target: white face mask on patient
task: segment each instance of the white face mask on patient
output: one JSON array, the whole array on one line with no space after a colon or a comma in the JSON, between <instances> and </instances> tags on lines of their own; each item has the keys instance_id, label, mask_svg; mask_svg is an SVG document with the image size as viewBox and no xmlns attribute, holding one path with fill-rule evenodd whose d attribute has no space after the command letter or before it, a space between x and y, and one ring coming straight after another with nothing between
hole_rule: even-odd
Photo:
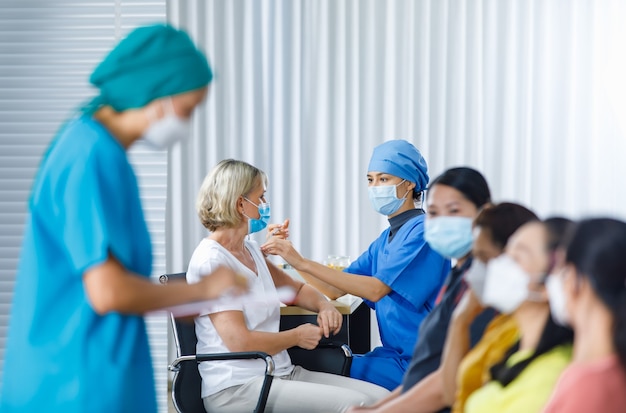
<instances>
[{"instance_id":1,"label":"white face mask on patient","mask_svg":"<svg viewBox=\"0 0 626 413\"><path fill-rule=\"evenodd\" d=\"M509 314L516 310L529 296L528 288L530 277L508 254L503 254L489 261L486 274L481 301L484 305L489 306L504 314Z\"/></svg>"},{"instance_id":2,"label":"white face mask on patient","mask_svg":"<svg viewBox=\"0 0 626 413\"><path fill-rule=\"evenodd\" d=\"M156 149L166 149L175 143L186 138L190 135L191 127L191 119L182 119L175 113L171 97L167 97L164 108L165 114L162 118L152 122L148 128L144 133L142 138Z\"/></svg>"}]
</instances>

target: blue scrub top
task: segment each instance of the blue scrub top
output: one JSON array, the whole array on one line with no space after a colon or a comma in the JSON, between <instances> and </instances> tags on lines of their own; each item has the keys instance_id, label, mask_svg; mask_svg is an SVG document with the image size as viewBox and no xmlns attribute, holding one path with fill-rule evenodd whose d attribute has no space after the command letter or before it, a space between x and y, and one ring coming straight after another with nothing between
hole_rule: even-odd
<instances>
[{"instance_id":1,"label":"blue scrub top","mask_svg":"<svg viewBox=\"0 0 626 413\"><path fill-rule=\"evenodd\" d=\"M357 260L344 270L350 273L376 277L391 288L391 292L376 303L365 301L375 311L382 345L366 355L354 358L351 376L379 384L389 389L399 386L412 355L412 351L417 340L420 324L434 306L437 295L450 269L450 262L430 248L423 238L425 214L421 214L407 221L389 242L390 227L386 229Z\"/></svg>"},{"instance_id":2,"label":"blue scrub top","mask_svg":"<svg viewBox=\"0 0 626 413\"><path fill-rule=\"evenodd\" d=\"M86 270L104 262L111 253L127 270L146 276L150 276L152 263L151 243L140 202L137 180L123 147L100 124L84 116L68 123L52 144L42 163L32 192L14 293L7 344L0 409L3 413L16 412L157 412L152 365L143 317L111 313L102 316L95 313L88 301L82 278Z\"/></svg>"}]
</instances>

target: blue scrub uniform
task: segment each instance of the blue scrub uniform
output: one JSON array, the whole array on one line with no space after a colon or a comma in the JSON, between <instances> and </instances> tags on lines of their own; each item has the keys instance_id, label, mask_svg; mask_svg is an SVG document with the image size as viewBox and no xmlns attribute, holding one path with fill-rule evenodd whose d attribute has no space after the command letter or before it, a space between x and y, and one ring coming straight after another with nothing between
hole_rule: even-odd
<instances>
[{"instance_id":1,"label":"blue scrub uniform","mask_svg":"<svg viewBox=\"0 0 626 413\"><path fill-rule=\"evenodd\" d=\"M102 316L95 313L88 301L82 278L86 270L105 261L110 253L128 270L149 277L152 264L151 243L140 202L136 177L123 148L100 124L89 118L84 117L69 122L53 143L40 168L32 193L17 276L8 334L0 409L3 413L16 412L157 412L152 365L143 317L111 313Z\"/></svg>"},{"instance_id":2,"label":"blue scrub uniform","mask_svg":"<svg viewBox=\"0 0 626 413\"><path fill-rule=\"evenodd\" d=\"M375 311L382 345L363 355L355 355L351 366L351 377L371 382L392 390L400 385L411 358L413 349L417 339L419 327L422 321L434 306L434 302L450 268L450 262L431 249L423 239L425 214L421 214L410 219L400 227L390 242L389 239L390 228L386 229L357 260L344 270L350 273L376 277L391 288L391 292L376 303L365 301Z\"/></svg>"}]
</instances>

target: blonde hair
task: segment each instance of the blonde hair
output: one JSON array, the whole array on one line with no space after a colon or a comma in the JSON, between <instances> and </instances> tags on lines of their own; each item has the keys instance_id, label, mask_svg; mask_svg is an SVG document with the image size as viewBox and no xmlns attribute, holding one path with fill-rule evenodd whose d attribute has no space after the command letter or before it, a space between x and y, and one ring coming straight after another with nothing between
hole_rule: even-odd
<instances>
[{"instance_id":1,"label":"blonde hair","mask_svg":"<svg viewBox=\"0 0 626 413\"><path fill-rule=\"evenodd\" d=\"M201 186L196 203L196 209L201 222L210 232L220 228L231 228L240 224L242 218L237 208L237 202L240 196L246 196L260 184L267 186L267 176L263 171L245 162L231 159L227 159L218 163L206 176Z\"/></svg>"}]
</instances>

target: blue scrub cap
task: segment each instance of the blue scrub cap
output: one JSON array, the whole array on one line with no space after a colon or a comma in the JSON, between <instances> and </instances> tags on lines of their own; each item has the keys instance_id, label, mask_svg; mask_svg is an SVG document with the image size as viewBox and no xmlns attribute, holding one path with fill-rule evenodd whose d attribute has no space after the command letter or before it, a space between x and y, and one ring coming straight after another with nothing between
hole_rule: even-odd
<instances>
[{"instance_id":1,"label":"blue scrub cap","mask_svg":"<svg viewBox=\"0 0 626 413\"><path fill-rule=\"evenodd\" d=\"M100 94L83 109L86 112L92 112L102 105L110 105L117 111L143 107L155 99L187 92L204 87L212 80L213 75L204 53L197 48L186 32L175 28L167 24L158 24L138 28L129 33L104 59L96 68L90 78L90 82L100 90Z\"/></svg>"},{"instance_id":2,"label":"blue scrub cap","mask_svg":"<svg viewBox=\"0 0 626 413\"><path fill-rule=\"evenodd\" d=\"M374 171L386 173L405 179L416 184L414 191L419 192L425 190L429 181L427 169L427 163L417 148L412 144L405 140L392 140L383 143L375 147L368 167L368 171Z\"/></svg>"}]
</instances>

